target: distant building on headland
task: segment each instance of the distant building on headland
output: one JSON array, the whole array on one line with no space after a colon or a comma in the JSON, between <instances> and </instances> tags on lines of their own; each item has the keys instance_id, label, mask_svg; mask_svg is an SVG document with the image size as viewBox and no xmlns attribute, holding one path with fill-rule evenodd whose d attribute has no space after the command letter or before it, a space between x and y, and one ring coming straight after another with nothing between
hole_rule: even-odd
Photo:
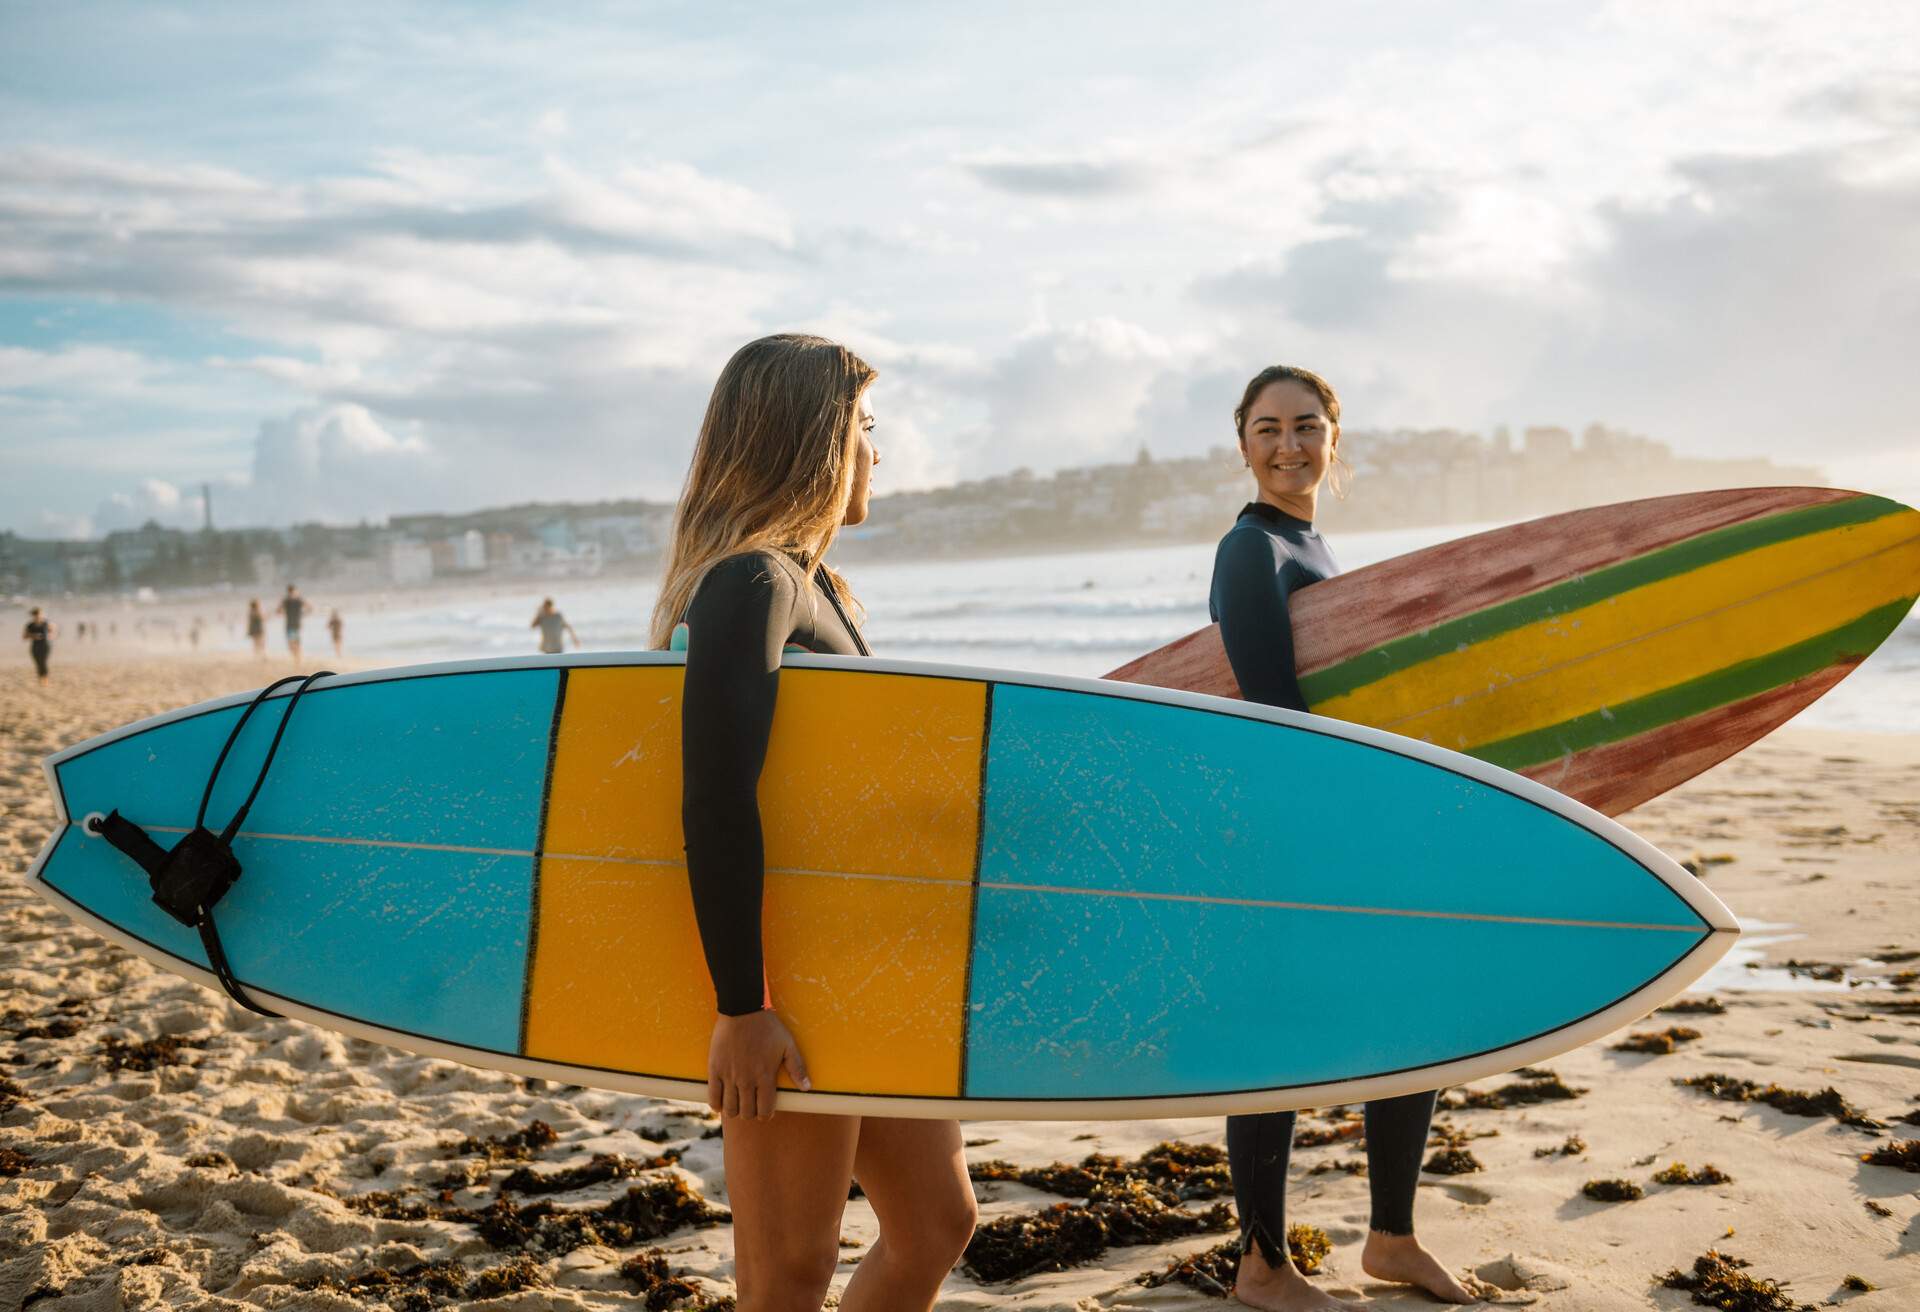
<instances>
[{"instance_id":1,"label":"distant building on headland","mask_svg":"<svg viewBox=\"0 0 1920 1312\"><path fill-rule=\"evenodd\" d=\"M284 529L179 530L152 523L82 543L28 540L0 531L0 593L114 592L141 586L268 588L291 580L310 587L406 586L459 578L549 579L657 571L671 532L672 505L635 500L579 504L533 503L461 513L394 516L382 527L306 524ZM1341 452L1353 468L1352 491L1344 502L1323 491L1318 522L1337 531L1512 520L1647 496L1739 486L1825 484L1821 470L1754 459L1701 459L1678 456L1662 442L1594 424L1579 436L1559 427L1527 427L1517 443L1504 427L1489 437L1450 429L1357 431L1342 435ZM1212 539L1224 531L1254 488L1236 449L1221 445L1202 457L1157 460L1144 448L1130 461L1037 475L1027 469L941 488L877 496L866 523L843 533L835 556L846 560L974 555Z\"/></svg>"}]
</instances>

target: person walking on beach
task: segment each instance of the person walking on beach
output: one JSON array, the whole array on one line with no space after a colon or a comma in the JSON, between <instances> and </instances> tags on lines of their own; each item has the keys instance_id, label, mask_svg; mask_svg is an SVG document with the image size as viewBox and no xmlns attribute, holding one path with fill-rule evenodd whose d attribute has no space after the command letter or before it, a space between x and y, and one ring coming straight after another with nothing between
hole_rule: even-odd
<instances>
[{"instance_id":1,"label":"person walking on beach","mask_svg":"<svg viewBox=\"0 0 1920 1312\"><path fill-rule=\"evenodd\" d=\"M783 651L867 655L865 643L849 612L858 607L842 577L822 559L842 527L865 520L874 464L868 389L875 371L842 346L814 336L778 335L747 343L727 362L715 385L696 443L650 633L652 647L686 650L682 713L682 817L691 901L718 1007L708 1049L708 1102L722 1117L725 1179L732 1212L740 1312L819 1312L839 1259L840 1227L851 1181L858 1180L881 1225L840 1300L841 1312L926 1312L972 1235L977 1212L957 1121L774 1111L781 1068L802 1091L811 1088L806 1062L779 1009L783 1000L769 983L760 928L765 861L757 785L771 739ZM807 745L819 769L831 771L840 745L830 737Z\"/></svg>"},{"instance_id":2,"label":"person walking on beach","mask_svg":"<svg viewBox=\"0 0 1920 1312\"><path fill-rule=\"evenodd\" d=\"M563 634L571 639L576 650L580 648L580 640L562 613L558 611L552 597L544 599L529 627L540 629L539 649L542 654L558 654L564 651Z\"/></svg>"},{"instance_id":3,"label":"person walking on beach","mask_svg":"<svg viewBox=\"0 0 1920 1312\"><path fill-rule=\"evenodd\" d=\"M249 599L246 623L246 631L253 648L256 659L264 659L266 655L266 623L259 599Z\"/></svg>"},{"instance_id":4,"label":"person walking on beach","mask_svg":"<svg viewBox=\"0 0 1920 1312\"><path fill-rule=\"evenodd\" d=\"M28 643L30 655L36 670L38 683L45 684L48 680L52 638L57 635L57 626L44 617L42 609L37 606L31 608L21 638Z\"/></svg>"},{"instance_id":5,"label":"person walking on beach","mask_svg":"<svg viewBox=\"0 0 1920 1312\"><path fill-rule=\"evenodd\" d=\"M1218 545L1210 595L1211 618L1218 622L1230 665L1247 701L1302 711L1308 709L1296 678L1289 594L1340 572L1331 551L1313 524L1320 488L1336 470L1333 486L1341 496L1346 466L1338 457L1340 404L1332 387L1316 373L1289 366L1272 366L1251 379L1234 414L1240 451L1254 478L1256 495ZM1478 1301L1414 1235L1413 1204L1436 1098L1434 1091L1368 1101L1363 1108L1372 1218L1360 1265L1375 1279L1415 1285L1443 1302L1464 1304ZM1312 1286L1290 1261L1286 1240L1285 1197L1296 1113L1289 1111L1228 1117L1227 1144L1242 1234L1236 1296L1242 1304L1272 1312L1351 1308Z\"/></svg>"},{"instance_id":6,"label":"person walking on beach","mask_svg":"<svg viewBox=\"0 0 1920 1312\"><path fill-rule=\"evenodd\" d=\"M343 643L344 621L340 611L336 608L331 611L327 625L336 659L343 658Z\"/></svg>"},{"instance_id":7,"label":"person walking on beach","mask_svg":"<svg viewBox=\"0 0 1920 1312\"><path fill-rule=\"evenodd\" d=\"M309 604L299 593L296 585L288 584L284 595L276 607L275 613L285 617L285 634L287 646L294 662L298 664L302 660L301 643L301 631L303 616Z\"/></svg>"}]
</instances>

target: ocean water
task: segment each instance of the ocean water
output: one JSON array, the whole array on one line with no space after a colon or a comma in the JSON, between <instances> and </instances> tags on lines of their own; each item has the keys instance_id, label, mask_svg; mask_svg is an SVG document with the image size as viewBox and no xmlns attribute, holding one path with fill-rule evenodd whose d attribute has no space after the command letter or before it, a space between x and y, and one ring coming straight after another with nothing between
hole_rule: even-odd
<instances>
[{"instance_id":1,"label":"ocean water","mask_svg":"<svg viewBox=\"0 0 1920 1312\"><path fill-rule=\"evenodd\" d=\"M868 612L866 635L876 655L1093 677L1206 624L1213 544L1202 543L956 561L861 563L846 572ZM427 591L345 601L349 655L357 662L397 664L527 653L537 649L530 622L542 596L552 595L589 650L642 650L655 591L650 580L557 580L504 586L464 586L438 602ZM1920 616L1911 615L1863 666L1794 721L1808 727L1920 733ZM1332 544L1343 567L1349 570L1493 526L1451 526L1340 535ZM309 643L324 634L316 623Z\"/></svg>"}]
</instances>

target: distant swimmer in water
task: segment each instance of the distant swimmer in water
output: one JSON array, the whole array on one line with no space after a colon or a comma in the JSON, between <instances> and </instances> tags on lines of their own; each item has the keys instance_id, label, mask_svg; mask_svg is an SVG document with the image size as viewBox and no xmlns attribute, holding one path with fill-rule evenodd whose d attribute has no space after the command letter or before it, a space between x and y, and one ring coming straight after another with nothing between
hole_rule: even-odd
<instances>
[{"instance_id":1,"label":"distant swimmer in water","mask_svg":"<svg viewBox=\"0 0 1920 1312\"><path fill-rule=\"evenodd\" d=\"M529 627L541 629L539 650L544 654L557 654L564 651L563 634L572 640L576 650L581 646L578 636L555 606L553 598L544 599Z\"/></svg>"},{"instance_id":2,"label":"distant swimmer in water","mask_svg":"<svg viewBox=\"0 0 1920 1312\"><path fill-rule=\"evenodd\" d=\"M256 598L249 601L247 616L247 634L251 642L256 658L264 659L266 654L266 624L259 600Z\"/></svg>"},{"instance_id":3,"label":"distant swimmer in water","mask_svg":"<svg viewBox=\"0 0 1920 1312\"><path fill-rule=\"evenodd\" d=\"M36 670L38 681L43 684L48 680L52 638L57 634L57 626L43 616L42 608L36 606L31 609L22 637L29 645L29 651Z\"/></svg>"},{"instance_id":4,"label":"distant swimmer in water","mask_svg":"<svg viewBox=\"0 0 1920 1312\"><path fill-rule=\"evenodd\" d=\"M342 647L343 643L344 621L340 612L337 608L331 611L327 625L336 659L341 658L343 654Z\"/></svg>"},{"instance_id":5,"label":"distant swimmer in water","mask_svg":"<svg viewBox=\"0 0 1920 1312\"><path fill-rule=\"evenodd\" d=\"M289 584L284 595L276 607L275 613L285 616L285 634L288 649L296 665L301 661L301 628L303 616L309 604L299 593L295 585Z\"/></svg>"}]
</instances>

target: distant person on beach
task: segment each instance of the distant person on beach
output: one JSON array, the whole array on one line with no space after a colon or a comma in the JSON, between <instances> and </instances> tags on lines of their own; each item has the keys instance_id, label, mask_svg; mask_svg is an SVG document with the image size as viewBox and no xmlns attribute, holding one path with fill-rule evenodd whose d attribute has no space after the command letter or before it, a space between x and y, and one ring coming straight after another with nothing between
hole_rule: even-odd
<instances>
[{"instance_id":1,"label":"distant person on beach","mask_svg":"<svg viewBox=\"0 0 1920 1312\"><path fill-rule=\"evenodd\" d=\"M1250 702L1305 712L1308 708L1297 681L1288 595L1341 572L1314 523L1319 490L1326 481L1343 497L1346 464L1338 457L1340 404L1331 386L1317 374L1291 366L1272 366L1251 379L1234 414L1240 453L1253 478L1255 495L1217 547L1209 606L1242 694ZM1418 1286L1443 1303L1479 1302L1414 1235L1414 1200L1436 1101L1436 1091L1366 1101L1363 1120L1372 1214L1360 1266L1375 1279ZM1241 1234L1235 1298L1259 1309L1346 1309L1354 1307L1315 1288L1294 1267L1288 1251L1285 1204L1295 1111L1229 1116L1226 1137ZM1321 822L1303 813L1299 823Z\"/></svg>"},{"instance_id":2,"label":"distant person on beach","mask_svg":"<svg viewBox=\"0 0 1920 1312\"><path fill-rule=\"evenodd\" d=\"M336 659L343 657L343 643L344 621L340 612L337 608L332 610L327 625Z\"/></svg>"},{"instance_id":3,"label":"distant person on beach","mask_svg":"<svg viewBox=\"0 0 1920 1312\"><path fill-rule=\"evenodd\" d=\"M57 634L57 626L43 616L42 608L36 606L31 608L28 620L23 630L23 640L29 644L29 651L36 670L38 681L43 684L48 680L52 638Z\"/></svg>"},{"instance_id":4,"label":"distant person on beach","mask_svg":"<svg viewBox=\"0 0 1920 1312\"><path fill-rule=\"evenodd\" d=\"M576 650L580 648L580 640L561 612L556 609L553 598L544 599L529 627L541 630L539 650L544 654L558 654L565 650L561 635L571 638Z\"/></svg>"},{"instance_id":5,"label":"distant person on beach","mask_svg":"<svg viewBox=\"0 0 1920 1312\"><path fill-rule=\"evenodd\" d=\"M251 642L256 658L264 659L266 654L266 622L259 600L255 598L249 600L246 624L247 634Z\"/></svg>"},{"instance_id":6,"label":"distant person on beach","mask_svg":"<svg viewBox=\"0 0 1920 1312\"><path fill-rule=\"evenodd\" d=\"M299 593L296 585L288 584L284 595L276 607L275 613L285 617L285 635L288 649L296 665L302 659L301 644L301 627L304 614L309 604Z\"/></svg>"}]
</instances>

